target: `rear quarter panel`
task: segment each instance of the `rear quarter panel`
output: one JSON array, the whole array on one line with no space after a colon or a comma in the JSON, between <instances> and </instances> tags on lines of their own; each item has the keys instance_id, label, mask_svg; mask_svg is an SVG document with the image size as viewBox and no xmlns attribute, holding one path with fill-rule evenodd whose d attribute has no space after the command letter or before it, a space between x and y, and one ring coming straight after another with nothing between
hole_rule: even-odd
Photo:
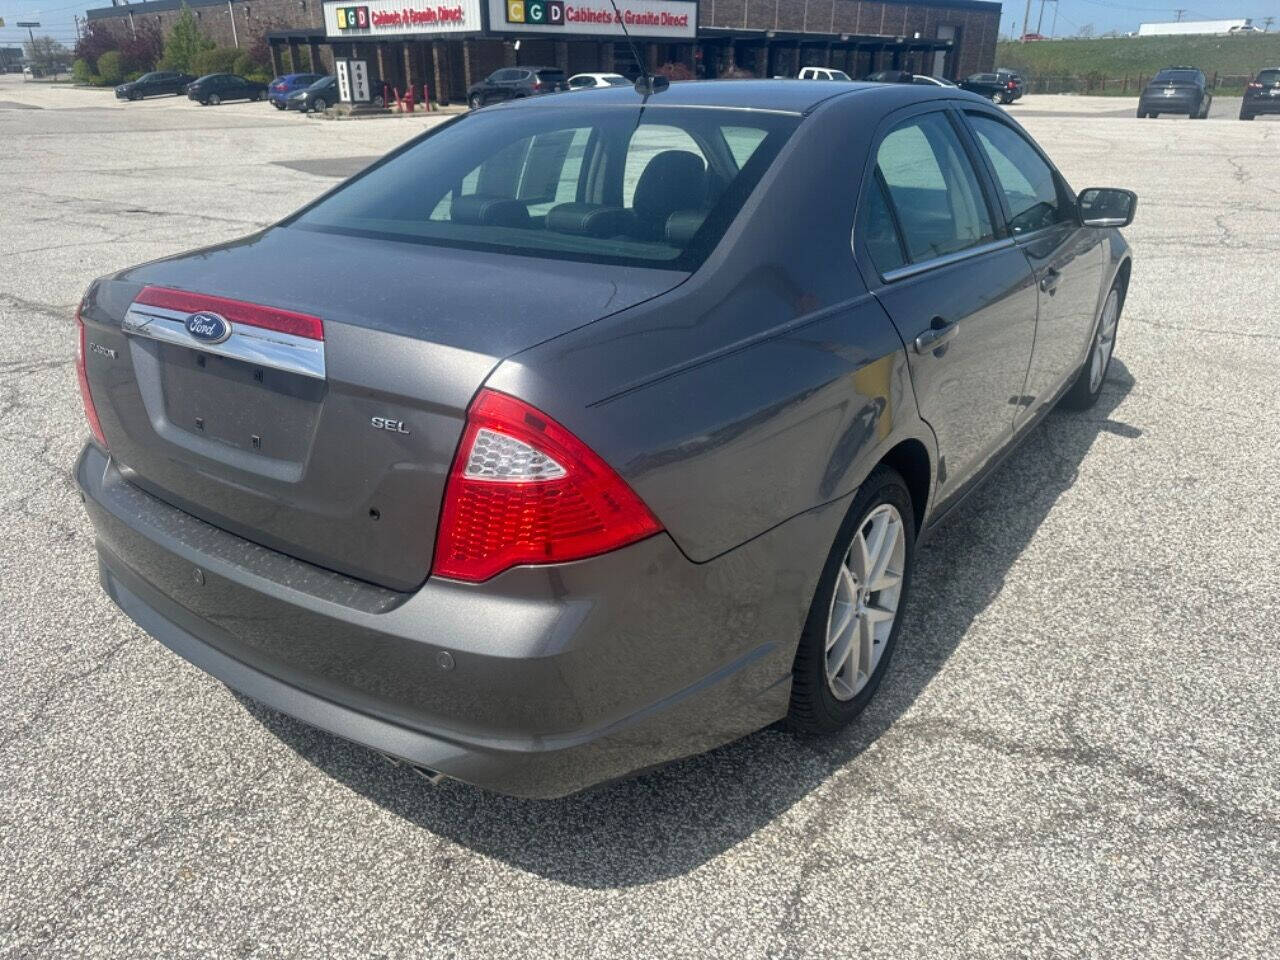
<instances>
[{"instance_id":1,"label":"rear quarter panel","mask_svg":"<svg viewBox=\"0 0 1280 960\"><path fill-rule=\"evenodd\" d=\"M891 446L910 436L932 449L932 436L918 417L902 342L884 311L865 288L853 260L851 240L859 177L878 107L855 93L829 101L803 122L710 259L687 282L669 293L518 354L498 367L488 385L523 397L569 427L604 457L636 489L688 556L700 562L716 556L799 514L852 492Z\"/></svg>"}]
</instances>

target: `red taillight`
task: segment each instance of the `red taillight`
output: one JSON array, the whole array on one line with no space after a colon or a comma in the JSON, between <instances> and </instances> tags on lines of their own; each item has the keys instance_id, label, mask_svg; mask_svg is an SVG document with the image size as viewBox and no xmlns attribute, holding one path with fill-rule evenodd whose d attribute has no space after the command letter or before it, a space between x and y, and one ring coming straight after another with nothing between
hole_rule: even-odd
<instances>
[{"instance_id":1,"label":"red taillight","mask_svg":"<svg viewBox=\"0 0 1280 960\"><path fill-rule=\"evenodd\" d=\"M469 408L467 422L447 483L438 529L432 575L473 582L484 581L514 565L567 562L605 553L660 532L662 526L631 488L595 453L563 427L528 404L508 395L484 388Z\"/></svg>"},{"instance_id":2,"label":"red taillight","mask_svg":"<svg viewBox=\"0 0 1280 960\"><path fill-rule=\"evenodd\" d=\"M78 348L76 366L78 382L87 421L95 439L105 450L108 446L100 424L89 386L86 367L86 331L81 316L81 307L77 306L75 317L78 333Z\"/></svg>"},{"instance_id":3,"label":"red taillight","mask_svg":"<svg viewBox=\"0 0 1280 960\"><path fill-rule=\"evenodd\" d=\"M1263 85L1259 82L1250 82L1246 85L1248 89L1262 89Z\"/></svg>"},{"instance_id":4,"label":"red taillight","mask_svg":"<svg viewBox=\"0 0 1280 960\"><path fill-rule=\"evenodd\" d=\"M1012 90L1016 89L1016 83L1012 81L1007 83L1007 89Z\"/></svg>"},{"instance_id":5,"label":"red taillight","mask_svg":"<svg viewBox=\"0 0 1280 960\"><path fill-rule=\"evenodd\" d=\"M532 89L537 90L541 89L542 85L541 80L535 80L532 85Z\"/></svg>"},{"instance_id":6,"label":"red taillight","mask_svg":"<svg viewBox=\"0 0 1280 960\"><path fill-rule=\"evenodd\" d=\"M318 317L287 310L215 296L156 286L147 286L136 298L135 303L161 307L187 313L214 311L231 322L272 330L310 339L324 340L323 321Z\"/></svg>"}]
</instances>

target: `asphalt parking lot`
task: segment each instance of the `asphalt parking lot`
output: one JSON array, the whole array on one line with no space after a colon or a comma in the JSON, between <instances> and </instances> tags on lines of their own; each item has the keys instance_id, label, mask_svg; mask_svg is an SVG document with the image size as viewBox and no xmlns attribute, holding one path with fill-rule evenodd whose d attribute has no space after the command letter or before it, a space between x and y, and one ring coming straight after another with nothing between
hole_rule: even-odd
<instances>
[{"instance_id":1,"label":"asphalt parking lot","mask_svg":"<svg viewBox=\"0 0 1280 960\"><path fill-rule=\"evenodd\" d=\"M910 613L882 692L859 723L840 736L806 741L772 729L637 779L553 803L506 799L455 783L433 788L400 767L240 698L147 638L99 590L91 533L67 472L87 432L75 384L73 309L89 279L132 263L247 233L278 218L433 121L422 117L331 124L278 113L261 103L205 108L174 99L120 105L107 94L0 80L0 888L0 957L681 956L1041 957L1260 957L1280 953L1280 381L1274 343L1280 338L1280 182L1275 177L1280 120L1234 121L1239 102L1220 98L1210 121L1135 120L1131 101L1029 96L1013 108L1077 187L1115 185L1138 191L1134 270L1109 384L1094 411L1053 414L921 552Z\"/></svg>"}]
</instances>

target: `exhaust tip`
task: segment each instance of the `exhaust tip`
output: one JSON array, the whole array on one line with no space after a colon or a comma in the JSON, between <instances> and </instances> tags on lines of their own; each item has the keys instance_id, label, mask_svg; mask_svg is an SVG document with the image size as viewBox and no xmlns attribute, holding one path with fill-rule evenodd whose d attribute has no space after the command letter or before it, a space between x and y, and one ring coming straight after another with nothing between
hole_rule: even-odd
<instances>
[{"instance_id":1,"label":"exhaust tip","mask_svg":"<svg viewBox=\"0 0 1280 960\"><path fill-rule=\"evenodd\" d=\"M381 751L376 751L393 766L406 767L418 776L435 787L448 778L446 775L438 771L419 765L410 762Z\"/></svg>"}]
</instances>

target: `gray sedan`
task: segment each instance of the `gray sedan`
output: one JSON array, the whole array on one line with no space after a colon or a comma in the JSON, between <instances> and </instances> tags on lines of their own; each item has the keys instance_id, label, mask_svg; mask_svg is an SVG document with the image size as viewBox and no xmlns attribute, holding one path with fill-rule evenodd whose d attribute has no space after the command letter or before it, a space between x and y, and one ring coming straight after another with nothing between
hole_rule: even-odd
<instances>
[{"instance_id":1,"label":"gray sedan","mask_svg":"<svg viewBox=\"0 0 1280 960\"><path fill-rule=\"evenodd\" d=\"M238 241L134 267L92 283L79 310L81 389L92 435L74 470L96 532L103 588L144 630L215 677L268 705L423 770L521 796L553 797L724 743L783 718L798 731L830 731L854 719L878 690L895 649L919 542L1055 404L1092 405L1106 378L1131 270L1130 251L1117 229L1130 222L1137 198L1127 191L1092 187L1077 194L1019 125L981 98L950 87L789 81L678 84L645 100L630 86L528 100L459 117L418 138L278 225ZM290 268L301 259L333 265L322 274Z\"/></svg>"}]
</instances>

